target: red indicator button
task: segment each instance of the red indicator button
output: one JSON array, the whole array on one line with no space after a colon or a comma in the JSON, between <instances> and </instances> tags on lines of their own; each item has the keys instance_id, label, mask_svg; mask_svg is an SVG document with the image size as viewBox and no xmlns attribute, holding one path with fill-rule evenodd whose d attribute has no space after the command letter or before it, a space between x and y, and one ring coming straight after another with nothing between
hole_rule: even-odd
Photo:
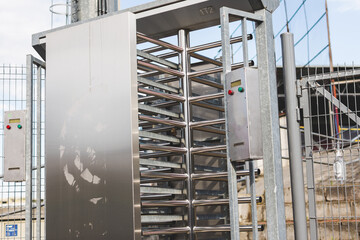
<instances>
[{"instance_id":1,"label":"red indicator button","mask_svg":"<svg viewBox=\"0 0 360 240\"><path fill-rule=\"evenodd\" d=\"M9 130L12 128L10 127L12 126L8 125L5 127Z\"/></svg>"},{"instance_id":2,"label":"red indicator button","mask_svg":"<svg viewBox=\"0 0 360 240\"><path fill-rule=\"evenodd\" d=\"M229 90L228 93L229 95L233 95L234 93L234 91L233 90Z\"/></svg>"}]
</instances>

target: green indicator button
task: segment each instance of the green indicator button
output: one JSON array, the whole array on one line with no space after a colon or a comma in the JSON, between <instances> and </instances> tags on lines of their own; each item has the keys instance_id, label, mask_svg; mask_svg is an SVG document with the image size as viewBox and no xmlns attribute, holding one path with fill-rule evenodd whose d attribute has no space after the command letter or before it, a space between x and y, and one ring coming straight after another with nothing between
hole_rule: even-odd
<instances>
[{"instance_id":1,"label":"green indicator button","mask_svg":"<svg viewBox=\"0 0 360 240\"><path fill-rule=\"evenodd\" d=\"M22 125L18 124L20 125L17 125L18 129L22 129Z\"/></svg>"},{"instance_id":2,"label":"green indicator button","mask_svg":"<svg viewBox=\"0 0 360 240\"><path fill-rule=\"evenodd\" d=\"M240 92L244 92L246 90L242 87L239 87L238 90Z\"/></svg>"}]
</instances>

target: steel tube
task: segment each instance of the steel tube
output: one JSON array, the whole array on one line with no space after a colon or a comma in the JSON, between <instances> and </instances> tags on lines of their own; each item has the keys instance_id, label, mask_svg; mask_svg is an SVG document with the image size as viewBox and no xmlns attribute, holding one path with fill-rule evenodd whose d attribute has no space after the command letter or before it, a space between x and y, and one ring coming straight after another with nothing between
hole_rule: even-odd
<instances>
[{"instance_id":1,"label":"steel tube","mask_svg":"<svg viewBox=\"0 0 360 240\"><path fill-rule=\"evenodd\" d=\"M152 69L160 72L165 73L179 77L183 77L184 75L184 74L176 70L171 69L162 67L146 62L139 60L137 60L138 66L141 67L141 66L144 67ZM144 75L140 75L138 76L143 76L144 78Z\"/></svg>"},{"instance_id":2,"label":"steel tube","mask_svg":"<svg viewBox=\"0 0 360 240\"><path fill-rule=\"evenodd\" d=\"M144 144L140 144L140 149L150 150L161 151L169 152L182 153L187 153L187 148L175 147L166 146L156 145Z\"/></svg>"},{"instance_id":3,"label":"steel tube","mask_svg":"<svg viewBox=\"0 0 360 240\"><path fill-rule=\"evenodd\" d=\"M36 93L36 206L41 206L41 109L41 91L41 73L42 67L37 65ZM40 207L36 209L36 239L39 240L41 239L41 207Z\"/></svg>"},{"instance_id":4,"label":"steel tube","mask_svg":"<svg viewBox=\"0 0 360 240\"><path fill-rule=\"evenodd\" d=\"M223 67L216 67L214 68L198 71L188 73L189 77L190 78L197 77L210 74L218 73L223 71ZM231 66L231 69L234 70L239 68L244 67L244 63L236 63ZM255 64L253 63L255 62L251 61L248 64L251 66Z\"/></svg>"},{"instance_id":5,"label":"steel tube","mask_svg":"<svg viewBox=\"0 0 360 240\"><path fill-rule=\"evenodd\" d=\"M183 50L183 48L168 43L160 40L153 39L143 34L138 32L137 35L137 37L144 40L155 44L178 52L182 52Z\"/></svg>"},{"instance_id":6,"label":"steel tube","mask_svg":"<svg viewBox=\"0 0 360 240\"><path fill-rule=\"evenodd\" d=\"M202 102L195 102L191 104L194 106L196 106L204 108L213 110L221 112L224 112L224 108L221 106L210 104Z\"/></svg>"},{"instance_id":7,"label":"steel tube","mask_svg":"<svg viewBox=\"0 0 360 240\"><path fill-rule=\"evenodd\" d=\"M26 132L27 130L26 137L26 146L25 150L26 150L25 156L26 160L26 191L25 195L26 199L25 204L25 240L32 240L32 158L33 152L32 135L33 107L33 59L32 55L27 55L26 88L26 105L27 113Z\"/></svg>"},{"instance_id":8,"label":"steel tube","mask_svg":"<svg viewBox=\"0 0 360 240\"><path fill-rule=\"evenodd\" d=\"M224 97L224 93L222 92L218 93L217 93L205 95L193 97L189 98L190 103L198 102L202 101L215 99L222 98Z\"/></svg>"},{"instance_id":9,"label":"steel tube","mask_svg":"<svg viewBox=\"0 0 360 240\"><path fill-rule=\"evenodd\" d=\"M215 42L209 43L193 47L192 47L188 49L188 53L192 53L209 49L217 47L221 47L222 46L222 42L221 41L217 41ZM235 37L230 39L230 43L232 44L240 42L242 42L242 36L238 36L240 37ZM253 37L250 33L247 37L248 41L249 40L253 39Z\"/></svg>"},{"instance_id":10,"label":"steel tube","mask_svg":"<svg viewBox=\"0 0 360 240\"><path fill-rule=\"evenodd\" d=\"M223 226L202 227L196 227L194 228L194 232L199 233L218 232L229 232L231 231L231 227L228 225L225 225ZM252 230L252 226L250 225L248 226L239 226L239 232L251 232ZM258 231L262 231L264 230L264 226L258 226Z\"/></svg>"},{"instance_id":11,"label":"steel tube","mask_svg":"<svg viewBox=\"0 0 360 240\"><path fill-rule=\"evenodd\" d=\"M184 127L187 125L183 122L172 120L164 119L153 117L143 115L139 115L139 120L147 121L155 123L168 125L178 127Z\"/></svg>"},{"instance_id":12,"label":"steel tube","mask_svg":"<svg viewBox=\"0 0 360 240\"><path fill-rule=\"evenodd\" d=\"M196 128L208 126L220 124L224 124L225 123L225 119L217 119L213 120L209 120L196 122L192 122L191 125L192 128Z\"/></svg>"},{"instance_id":13,"label":"steel tube","mask_svg":"<svg viewBox=\"0 0 360 240\"><path fill-rule=\"evenodd\" d=\"M170 100L178 101L179 102L183 102L185 101L184 97L177 95L169 94L161 92L151 90L143 88L138 88L138 92L162 98Z\"/></svg>"},{"instance_id":14,"label":"steel tube","mask_svg":"<svg viewBox=\"0 0 360 240\"><path fill-rule=\"evenodd\" d=\"M142 234L143 236L158 235L163 235L180 234L185 234L190 232L190 227L180 227L178 228L172 228L154 229L146 229L142 230Z\"/></svg>"},{"instance_id":15,"label":"steel tube","mask_svg":"<svg viewBox=\"0 0 360 240\"><path fill-rule=\"evenodd\" d=\"M213 179L227 177L228 175L228 173L226 172L217 172L213 173L204 173L192 174L192 178L195 180ZM235 172L236 176L248 176L249 174L249 170L240 170ZM260 174L260 170L259 169L255 169L257 170L254 170L256 175L258 175ZM238 201L239 200L235 201L238 202Z\"/></svg>"},{"instance_id":16,"label":"steel tube","mask_svg":"<svg viewBox=\"0 0 360 240\"><path fill-rule=\"evenodd\" d=\"M290 164L291 190L292 195L294 224L294 231L295 239L301 240L308 239L307 228L306 210L305 201L304 182L302 158L300 127L297 111L298 107L298 99L296 95L296 70L295 59L294 38L292 33L283 33L281 36L282 47L283 65L283 73L285 92L286 113L287 121Z\"/></svg>"},{"instance_id":17,"label":"steel tube","mask_svg":"<svg viewBox=\"0 0 360 240\"><path fill-rule=\"evenodd\" d=\"M187 200L171 200L167 201L144 201L141 203L142 207L184 207L189 205L189 201Z\"/></svg>"},{"instance_id":18,"label":"steel tube","mask_svg":"<svg viewBox=\"0 0 360 240\"><path fill-rule=\"evenodd\" d=\"M193 200L193 206L206 206L223 205L228 205L229 203L229 199L217 199L213 200ZM249 197L239 197L238 202L240 204L250 203L251 202L251 198ZM256 197L256 202L261 203L262 201L262 197Z\"/></svg>"},{"instance_id":19,"label":"steel tube","mask_svg":"<svg viewBox=\"0 0 360 240\"><path fill-rule=\"evenodd\" d=\"M219 145L217 146L212 146L198 147L192 148L190 149L192 154L201 153L207 152L216 151L226 150L226 145Z\"/></svg>"}]
</instances>

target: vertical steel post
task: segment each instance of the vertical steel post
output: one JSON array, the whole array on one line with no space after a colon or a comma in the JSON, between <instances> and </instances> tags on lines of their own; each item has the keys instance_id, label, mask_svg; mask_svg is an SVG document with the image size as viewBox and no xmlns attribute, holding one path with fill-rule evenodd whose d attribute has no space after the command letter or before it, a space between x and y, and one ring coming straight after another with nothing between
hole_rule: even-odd
<instances>
[{"instance_id":1,"label":"vertical steel post","mask_svg":"<svg viewBox=\"0 0 360 240\"><path fill-rule=\"evenodd\" d=\"M37 66L37 71L36 94L36 172L37 170L36 179L36 239L39 240L41 239L41 74L42 68L41 66Z\"/></svg>"},{"instance_id":2,"label":"vertical steel post","mask_svg":"<svg viewBox=\"0 0 360 240\"><path fill-rule=\"evenodd\" d=\"M267 227L267 239L286 239L285 207L284 202L283 177L279 119L276 74L276 65L273 33L272 18L272 14L266 9L257 11L257 14L263 16L263 21L256 24L256 35L257 53L259 76L260 89L261 115L263 136L264 174L266 205Z\"/></svg>"},{"instance_id":3,"label":"vertical steel post","mask_svg":"<svg viewBox=\"0 0 360 240\"><path fill-rule=\"evenodd\" d=\"M311 111L310 112L309 91L309 87L306 80L302 84L302 96L300 100L301 106L303 110L304 125L305 143L306 172L307 179L308 201L309 205L310 239L313 240L318 240L318 232L317 228L318 228L316 208L316 202L314 172L314 165L312 153L312 137L311 133L312 131L312 127L310 115Z\"/></svg>"},{"instance_id":4,"label":"vertical steel post","mask_svg":"<svg viewBox=\"0 0 360 240\"><path fill-rule=\"evenodd\" d=\"M192 205L192 201L194 198L193 194L194 194L193 184L191 176L193 168L191 152L192 139L191 132L190 124L191 120L191 108L189 98L191 95L191 87L190 82L188 78L189 66L189 57L187 53L187 49L189 46L189 32L183 29L178 31L178 39L179 45L183 50L180 57L180 62L181 70L184 74L184 77L182 79L183 94L185 98L185 102L183 104L184 122L186 123L185 132L185 144L187 149L186 158L186 165L188 177L187 182L187 192L189 204L188 209L188 221L190 229L189 239L191 240L194 239L193 233L194 221L194 210Z\"/></svg>"},{"instance_id":5,"label":"vertical steel post","mask_svg":"<svg viewBox=\"0 0 360 240\"><path fill-rule=\"evenodd\" d=\"M26 131L26 152L25 156L26 160L26 182L25 219L25 240L32 240L32 155L33 151L32 146L32 113L33 107L32 109L33 99L33 58L31 55L27 55L27 60L26 83L26 106L27 112Z\"/></svg>"},{"instance_id":6,"label":"vertical steel post","mask_svg":"<svg viewBox=\"0 0 360 240\"><path fill-rule=\"evenodd\" d=\"M289 147L290 169L291 188L293 207L294 231L295 239L300 240L308 239L307 229L306 210L305 201L304 182L302 158L301 147L301 143L300 126L298 112L299 107L296 86L296 75L295 58L294 39L293 34L288 32L281 34L283 69L283 75L285 91L286 114L287 120L288 145Z\"/></svg>"},{"instance_id":7,"label":"vertical steel post","mask_svg":"<svg viewBox=\"0 0 360 240\"><path fill-rule=\"evenodd\" d=\"M229 146L227 143L227 162L228 182L229 202L230 214L231 236L232 240L240 240L239 221L239 208L238 203L237 182L237 178L235 166L233 164L230 159L229 152ZM222 61L223 65L222 82L224 86L225 93L226 93L225 74L231 72L231 49L230 44L229 21L229 15L225 8L221 8L220 11L221 28L222 44ZM229 129L226 123L226 137L228 140L229 133ZM227 102L227 94L224 95L224 101ZM226 119L227 117L226 104L224 104L225 110Z\"/></svg>"}]
</instances>

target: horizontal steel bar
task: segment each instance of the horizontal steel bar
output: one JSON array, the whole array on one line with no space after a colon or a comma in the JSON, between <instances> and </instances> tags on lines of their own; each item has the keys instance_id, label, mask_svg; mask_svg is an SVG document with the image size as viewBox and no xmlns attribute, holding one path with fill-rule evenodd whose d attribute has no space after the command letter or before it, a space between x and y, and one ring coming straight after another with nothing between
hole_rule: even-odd
<instances>
[{"instance_id":1,"label":"horizontal steel bar","mask_svg":"<svg viewBox=\"0 0 360 240\"><path fill-rule=\"evenodd\" d=\"M152 69L160 72L165 73L179 77L183 77L185 75L182 72L175 70L163 67L146 62L139 60L137 61L138 65L139 66L140 66Z\"/></svg>"},{"instance_id":2,"label":"horizontal steel bar","mask_svg":"<svg viewBox=\"0 0 360 240\"><path fill-rule=\"evenodd\" d=\"M137 37L144 40L155 44L178 52L182 52L184 50L181 47L173 45L169 43L159 40L153 39L149 37L144 34L138 32L137 35Z\"/></svg>"},{"instance_id":3,"label":"horizontal steel bar","mask_svg":"<svg viewBox=\"0 0 360 240\"><path fill-rule=\"evenodd\" d=\"M138 82L141 83L146 84L144 85L150 86L167 91L178 94L179 92L179 90L173 87L160 83L155 80L150 80L140 77L138 77Z\"/></svg>"},{"instance_id":4,"label":"horizontal steel bar","mask_svg":"<svg viewBox=\"0 0 360 240\"><path fill-rule=\"evenodd\" d=\"M191 104L194 106L196 106L204 108L213 110L221 112L224 112L224 108L221 106L210 104L202 102L195 102Z\"/></svg>"},{"instance_id":5,"label":"horizontal steel bar","mask_svg":"<svg viewBox=\"0 0 360 240\"><path fill-rule=\"evenodd\" d=\"M163 124L178 127L185 127L186 125L186 123L178 121L165 119L153 117L143 115L139 115L139 119L144 121L148 121L154 123Z\"/></svg>"},{"instance_id":6,"label":"horizontal steel bar","mask_svg":"<svg viewBox=\"0 0 360 240\"><path fill-rule=\"evenodd\" d=\"M213 81L200 77L193 77L190 79L194 82L195 82L209 86L219 89L223 90L223 85L219 83Z\"/></svg>"},{"instance_id":7,"label":"horizontal steel bar","mask_svg":"<svg viewBox=\"0 0 360 240\"><path fill-rule=\"evenodd\" d=\"M140 49L144 52L149 53L151 53L157 52L169 49L162 46L152 46L154 47L144 48L146 49Z\"/></svg>"},{"instance_id":8,"label":"horizontal steel bar","mask_svg":"<svg viewBox=\"0 0 360 240\"><path fill-rule=\"evenodd\" d=\"M164 179L176 181L182 180L186 180L188 178L188 174L171 173L167 173L149 172L141 172L141 177L146 178L153 178Z\"/></svg>"},{"instance_id":9,"label":"horizontal steel bar","mask_svg":"<svg viewBox=\"0 0 360 240\"><path fill-rule=\"evenodd\" d=\"M140 112L147 112L154 113L166 116L177 118L179 118L179 114L166 110L165 110L161 108L153 107L149 105L143 104L139 104L138 107Z\"/></svg>"},{"instance_id":10,"label":"horizontal steel bar","mask_svg":"<svg viewBox=\"0 0 360 240\"><path fill-rule=\"evenodd\" d=\"M218 93L217 93L205 95L192 97L189 98L189 102L191 103L203 101L208 100L222 98L224 97L224 93L222 92Z\"/></svg>"},{"instance_id":11,"label":"horizontal steel bar","mask_svg":"<svg viewBox=\"0 0 360 240\"><path fill-rule=\"evenodd\" d=\"M219 145L217 146L211 146L199 147L191 148L191 152L192 154L201 153L207 152L216 151L226 150L226 145Z\"/></svg>"},{"instance_id":12,"label":"horizontal steel bar","mask_svg":"<svg viewBox=\"0 0 360 240\"><path fill-rule=\"evenodd\" d=\"M142 201L141 203L142 207L184 207L189 205L189 201L187 200L171 200L167 201Z\"/></svg>"},{"instance_id":13,"label":"horizontal steel bar","mask_svg":"<svg viewBox=\"0 0 360 240\"><path fill-rule=\"evenodd\" d=\"M152 62L156 62L168 67L175 69L178 69L178 65L169 61L163 59L145 52L138 49L137 51L137 55L143 58L150 60Z\"/></svg>"},{"instance_id":14,"label":"horizontal steel bar","mask_svg":"<svg viewBox=\"0 0 360 240\"><path fill-rule=\"evenodd\" d=\"M225 130L219 129L220 128L210 127L192 127L193 130L201 131L211 133L223 135L225 135Z\"/></svg>"},{"instance_id":15,"label":"horizontal steel bar","mask_svg":"<svg viewBox=\"0 0 360 240\"><path fill-rule=\"evenodd\" d=\"M181 153L185 153L187 152L187 148L179 147L164 146L158 145L144 144L140 144L140 149L148 150L161 151L170 152Z\"/></svg>"},{"instance_id":16,"label":"horizontal steel bar","mask_svg":"<svg viewBox=\"0 0 360 240\"><path fill-rule=\"evenodd\" d=\"M208 126L220 124L224 124L225 123L225 119L217 119L213 120L209 120L196 122L191 122L190 125L191 128L196 128Z\"/></svg>"},{"instance_id":17,"label":"horizontal steel bar","mask_svg":"<svg viewBox=\"0 0 360 240\"><path fill-rule=\"evenodd\" d=\"M180 215L142 215L141 218L141 223L163 223L177 221L183 221L184 219L184 217Z\"/></svg>"},{"instance_id":18,"label":"horizontal steel bar","mask_svg":"<svg viewBox=\"0 0 360 240\"><path fill-rule=\"evenodd\" d=\"M223 67L216 67L214 68L198 71L188 73L189 78L197 77L210 74L218 73L223 71ZM244 67L244 64L242 63L238 63L233 65L232 66L232 70L233 70ZM253 66L254 65L254 61L249 61L249 66Z\"/></svg>"},{"instance_id":19,"label":"horizontal steel bar","mask_svg":"<svg viewBox=\"0 0 360 240\"><path fill-rule=\"evenodd\" d=\"M142 202L144 200L152 200L167 199L171 198L174 196L171 194L150 194L152 195L145 194L141 194L141 198Z\"/></svg>"},{"instance_id":20,"label":"horizontal steel bar","mask_svg":"<svg viewBox=\"0 0 360 240\"><path fill-rule=\"evenodd\" d=\"M215 199L211 200L193 200L193 206L197 207L200 206L206 206L223 205L228 205L229 203L229 199ZM251 203L251 197L239 197L238 200L239 204L244 204ZM262 197L256 197L257 203L261 203L262 201Z\"/></svg>"},{"instance_id":21,"label":"horizontal steel bar","mask_svg":"<svg viewBox=\"0 0 360 240\"><path fill-rule=\"evenodd\" d=\"M144 131L140 131L139 134L140 137L150 138L151 139L165 141L175 143L180 143L180 139L177 138L172 136L160 134Z\"/></svg>"},{"instance_id":22,"label":"horizontal steel bar","mask_svg":"<svg viewBox=\"0 0 360 240\"><path fill-rule=\"evenodd\" d=\"M138 92L141 93L143 93L149 95L155 96L157 97L166 99L180 102L184 102L185 100L185 98L181 96L177 95L170 94L162 92L151 90L144 88L138 88Z\"/></svg>"},{"instance_id":23,"label":"horizontal steel bar","mask_svg":"<svg viewBox=\"0 0 360 240\"><path fill-rule=\"evenodd\" d=\"M202 227L194 227L194 232L197 233L201 233L218 232L230 232L231 230L230 226L226 226L228 225L224 226L220 226ZM239 228L240 232L252 232L252 225L248 225L250 226L240 226ZM258 231L262 231L264 230L264 226L263 225L259 225L258 227Z\"/></svg>"},{"instance_id":24,"label":"horizontal steel bar","mask_svg":"<svg viewBox=\"0 0 360 240\"><path fill-rule=\"evenodd\" d=\"M146 229L146 228L142 230L142 234L143 236L160 235L164 235L181 234L186 234L190 232L190 227L179 227L175 228L171 228L153 229Z\"/></svg>"},{"instance_id":25,"label":"horizontal steel bar","mask_svg":"<svg viewBox=\"0 0 360 240\"><path fill-rule=\"evenodd\" d=\"M221 41L217 41L215 42L209 43L197 46L196 46L189 48L187 52L190 53L192 53L209 49L223 46ZM242 42L242 36L238 36L240 37L235 37L230 39L230 43L232 44L240 42ZM248 34L248 40L252 40L253 38L254 37L250 34Z\"/></svg>"},{"instance_id":26,"label":"horizontal steel bar","mask_svg":"<svg viewBox=\"0 0 360 240\"><path fill-rule=\"evenodd\" d=\"M202 173L192 174L192 179L194 180L198 180L211 179L222 178L227 177L228 173L226 172L217 172L215 173ZM237 176L248 176L249 174L249 170L238 170L240 171L236 171ZM256 175L259 175L260 173L260 169L256 169L255 172Z\"/></svg>"},{"instance_id":27,"label":"horizontal steel bar","mask_svg":"<svg viewBox=\"0 0 360 240\"><path fill-rule=\"evenodd\" d=\"M217 66L222 66L222 62L218 61L208 57L201 55L197 53L190 53L190 56L206 62L209 63L213 64Z\"/></svg>"},{"instance_id":28,"label":"horizontal steel bar","mask_svg":"<svg viewBox=\"0 0 360 240\"><path fill-rule=\"evenodd\" d=\"M161 127L149 128L145 128L141 129L144 131L153 132L157 133L155 132L166 132L173 131L171 132L175 131L175 128L171 126L165 126L167 127Z\"/></svg>"},{"instance_id":29,"label":"horizontal steel bar","mask_svg":"<svg viewBox=\"0 0 360 240\"><path fill-rule=\"evenodd\" d=\"M177 163L175 163L164 161L160 161L145 159L140 159L140 165L152 166L163 167L167 167L176 169L180 169L181 168L181 164Z\"/></svg>"},{"instance_id":30,"label":"horizontal steel bar","mask_svg":"<svg viewBox=\"0 0 360 240\"><path fill-rule=\"evenodd\" d=\"M162 194L173 194L178 195L183 194L183 191L180 189L168 188L150 187L140 187L140 193L152 193L157 194L155 193Z\"/></svg>"}]
</instances>

